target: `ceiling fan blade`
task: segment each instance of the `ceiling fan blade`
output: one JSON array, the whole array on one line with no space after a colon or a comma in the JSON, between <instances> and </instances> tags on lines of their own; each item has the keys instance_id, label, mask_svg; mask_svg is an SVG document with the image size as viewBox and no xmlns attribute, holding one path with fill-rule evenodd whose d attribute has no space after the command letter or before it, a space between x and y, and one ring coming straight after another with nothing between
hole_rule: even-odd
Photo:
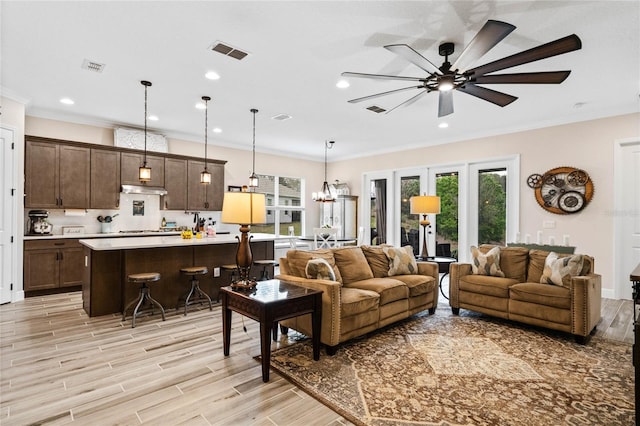
<instances>
[{"instance_id":1,"label":"ceiling fan blade","mask_svg":"<svg viewBox=\"0 0 640 426\"><path fill-rule=\"evenodd\" d=\"M574 34L568 36L501 59L492 62L469 70L465 73L473 73L477 76L479 76L512 67L536 61L550 57L570 52L581 48L581 41L579 37Z\"/></svg>"},{"instance_id":2,"label":"ceiling fan blade","mask_svg":"<svg viewBox=\"0 0 640 426\"><path fill-rule=\"evenodd\" d=\"M453 102L453 90L449 91L440 91L439 96L438 117L442 117L454 113Z\"/></svg>"},{"instance_id":3,"label":"ceiling fan blade","mask_svg":"<svg viewBox=\"0 0 640 426\"><path fill-rule=\"evenodd\" d=\"M515 26L504 22L492 20L488 20L482 28L465 48L453 65L452 69L464 69L481 57L496 45L515 29Z\"/></svg>"},{"instance_id":4,"label":"ceiling fan blade","mask_svg":"<svg viewBox=\"0 0 640 426\"><path fill-rule=\"evenodd\" d=\"M425 58L419 53L409 46L405 44L398 44L394 45L390 45L384 46L384 48L400 56L406 60L412 63L430 74L434 73L440 75L442 74L438 67Z\"/></svg>"},{"instance_id":5,"label":"ceiling fan blade","mask_svg":"<svg viewBox=\"0 0 640 426\"><path fill-rule=\"evenodd\" d=\"M408 106L414 103L427 93L430 91L425 89L416 95L412 97L398 105L391 109L386 111L385 114L387 114L400 107L404 106Z\"/></svg>"},{"instance_id":6,"label":"ceiling fan blade","mask_svg":"<svg viewBox=\"0 0 640 426\"><path fill-rule=\"evenodd\" d=\"M410 86L408 87L402 88L389 91L375 94L359 98L354 99L347 101L350 103L356 103L375 98L391 94L408 90L417 89L422 88L422 86Z\"/></svg>"},{"instance_id":7,"label":"ceiling fan blade","mask_svg":"<svg viewBox=\"0 0 640 426\"><path fill-rule=\"evenodd\" d=\"M522 73L504 74L482 75L474 79L473 83L482 84L558 84L563 82L569 75L572 71L555 71L551 72L542 72Z\"/></svg>"},{"instance_id":8,"label":"ceiling fan blade","mask_svg":"<svg viewBox=\"0 0 640 426\"><path fill-rule=\"evenodd\" d=\"M517 97L500 92L490 89L474 85L474 84L467 83L466 85L458 88L457 90L471 95L495 104L499 106L503 107L518 99Z\"/></svg>"},{"instance_id":9,"label":"ceiling fan blade","mask_svg":"<svg viewBox=\"0 0 640 426\"><path fill-rule=\"evenodd\" d=\"M397 76L374 74L359 73L351 72L343 72L340 76L349 77L365 78L376 79L403 80L410 81L420 81L425 79L423 78L413 77Z\"/></svg>"}]
</instances>

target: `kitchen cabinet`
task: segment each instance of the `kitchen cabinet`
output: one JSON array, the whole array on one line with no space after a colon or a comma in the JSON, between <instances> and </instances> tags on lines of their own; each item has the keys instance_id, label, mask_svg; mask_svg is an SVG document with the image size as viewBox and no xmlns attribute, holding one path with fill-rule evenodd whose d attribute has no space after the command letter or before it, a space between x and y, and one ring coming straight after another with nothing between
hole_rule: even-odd
<instances>
[{"instance_id":1,"label":"kitchen cabinet","mask_svg":"<svg viewBox=\"0 0 640 426\"><path fill-rule=\"evenodd\" d=\"M95 209L115 209L119 208L120 192L120 152L112 150L95 149L91 149L91 167L90 208Z\"/></svg>"},{"instance_id":2,"label":"kitchen cabinet","mask_svg":"<svg viewBox=\"0 0 640 426\"><path fill-rule=\"evenodd\" d=\"M224 165L216 163L207 163L208 170L211 174L211 184L205 185L200 183L200 174L204 169L204 161L188 160L187 193L187 210L196 211L221 211L224 194Z\"/></svg>"},{"instance_id":3,"label":"kitchen cabinet","mask_svg":"<svg viewBox=\"0 0 640 426\"><path fill-rule=\"evenodd\" d=\"M139 178L139 169L143 164L144 154L142 153L121 152L121 184L141 185ZM151 186L163 187L165 183L164 166L164 156L156 156L147 154L147 164L151 169L151 180L145 184Z\"/></svg>"},{"instance_id":4,"label":"kitchen cabinet","mask_svg":"<svg viewBox=\"0 0 640 426\"><path fill-rule=\"evenodd\" d=\"M25 147L25 208L89 208L90 178L90 149L73 145L68 145L51 142L39 142L27 140Z\"/></svg>"},{"instance_id":5,"label":"kitchen cabinet","mask_svg":"<svg viewBox=\"0 0 640 426\"><path fill-rule=\"evenodd\" d=\"M30 240L24 242L24 290L28 291L52 289L77 286L82 286L84 270L84 251L77 239L47 239L45 240Z\"/></svg>"},{"instance_id":6,"label":"kitchen cabinet","mask_svg":"<svg viewBox=\"0 0 640 426\"><path fill-rule=\"evenodd\" d=\"M183 159L169 158L165 158L165 184L164 186L168 193L163 198L163 208L166 210L187 210L187 160Z\"/></svg>"}]
</instances>

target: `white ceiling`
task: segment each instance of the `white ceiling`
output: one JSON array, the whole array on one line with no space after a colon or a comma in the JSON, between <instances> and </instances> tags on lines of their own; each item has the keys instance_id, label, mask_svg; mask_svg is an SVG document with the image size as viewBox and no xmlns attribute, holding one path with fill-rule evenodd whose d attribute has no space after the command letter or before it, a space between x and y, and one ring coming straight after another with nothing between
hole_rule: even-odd
<instances>
[{"instance_id":1,"label":"white ceiling","mask_svg":"<svg viewBox=\"0 0 640 426\"><path fill-rule=\"evenodd\" d=\"M640 1L260 1L256 2L234 1L93 1L1 1L1 86L3 94L27 102L27 115L96 125L144 127L144 89L139 80L152 81L148 94L148 113L157 115L160 121L147 123L150 129L171 137L204 142L204 112L194 108L204 94L212 97L209 108L209 128L220 127L224 132L209 135L209 143L250 150L252 135L252 108L260 109L256 117L256 150L321 160L324 154L324 139L336 140L329 160L436 144L639 111L640 53ZM503 72L573 70L567 81L559 85L513 85L487 86L520 97L517 101L503 108L457 91L454 95L455 114L437 119L438 94L432 92L413 104L384 115L364 109L373 104L389 109L414 95L410 92L378 98L368 103L350 104L346 100L407 86L403 82L351 79L349 89L335 88L342 71L424 76L424 72L383 48L386 44L407 43L439 66L438 44L448 40L456 44L451 63L489 18L514 24L517 29L477 62L476 66L575 33L582 39L583 49L515 68ZM251 53L240 62L208 49L217 40ZM84 59L107 65L101 74L80 68ZM206 71L214 70L222 77L214 82L203 77ZM270 119L277 114L288 114L294 118L282 122ZM69 107L58 102L61 97L71 97L76 103ZM440 121L448 121L449 129L438 129Z\"/></svg>"}]
</instances>

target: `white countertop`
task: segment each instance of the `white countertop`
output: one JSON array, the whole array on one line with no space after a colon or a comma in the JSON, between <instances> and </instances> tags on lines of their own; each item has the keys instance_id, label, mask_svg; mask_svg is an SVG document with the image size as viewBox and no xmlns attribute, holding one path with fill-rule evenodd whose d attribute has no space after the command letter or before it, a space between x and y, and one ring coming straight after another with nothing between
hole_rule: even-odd
<instances>
[{"instance_id":1,"label":"white countertop","mask_svg":"<svg viewBox=\"0 0 640 426\"><path fill-rule=\"evenodd\" d=\"M236 234L222 234L212 238L208 237L187 239L182 239L180 235L160 236L148 236L121 238L104 238L82 239L78 242L91 249L97 251L114 250L142 249L147 248L172 247L197 246L201 245L222 244L237 243ZM253 242L264 241L274 241L276 236L272 234L250 233Z\"/></svg>"},{"instance_id":2,"label":"white countertop","mask_svg":"<svg viewBox=\"0 0 640 426\"><path fill-rule=\"evenodd\" d=\"M154 236L161 236L180 235L180 231L152 232L130 232L122 231L124 232L100 233L83 233L61 234L26 235L22 238L26 241L33 240L60 239L77 239L100 238L114 238L131 237Z\"/></svg>"}]
</instances>

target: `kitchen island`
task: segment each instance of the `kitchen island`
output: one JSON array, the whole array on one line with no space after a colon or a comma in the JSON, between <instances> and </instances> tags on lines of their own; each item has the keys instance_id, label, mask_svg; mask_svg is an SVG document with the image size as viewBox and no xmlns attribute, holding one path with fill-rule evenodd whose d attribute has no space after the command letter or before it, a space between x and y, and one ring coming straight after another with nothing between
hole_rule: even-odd
<instances>
[{"instance_id":1,"label":"kitchen island","mask_svg":"<svg viewBox=\"0 0 640 426\"><path fill-rule=\"evenodd\" d=\"M237 240L235 235L218 235L210 237L183 239L179 236L170 236L148 236L140 237L83 239L79 241L84 247L83 308L91 317L109 314L120 313L127 302L137 297L139 288L127 282L127 276L134 273L159 272L163 278L152 286L152 296L167 309L176 308L179 298L189 290L188 278L181 275L180 269L189 266L206 266L210 273L200 278L200 286L214 301L219 299L219 288L230 284L230 274L222 272L215 276L214 270L222 265L235 263ZM252 234L251 247L254 260L274 259L274 234ZM261 269L254 266L251 271L251 276L260 276Z\"/></svg>"}]
</instances>

